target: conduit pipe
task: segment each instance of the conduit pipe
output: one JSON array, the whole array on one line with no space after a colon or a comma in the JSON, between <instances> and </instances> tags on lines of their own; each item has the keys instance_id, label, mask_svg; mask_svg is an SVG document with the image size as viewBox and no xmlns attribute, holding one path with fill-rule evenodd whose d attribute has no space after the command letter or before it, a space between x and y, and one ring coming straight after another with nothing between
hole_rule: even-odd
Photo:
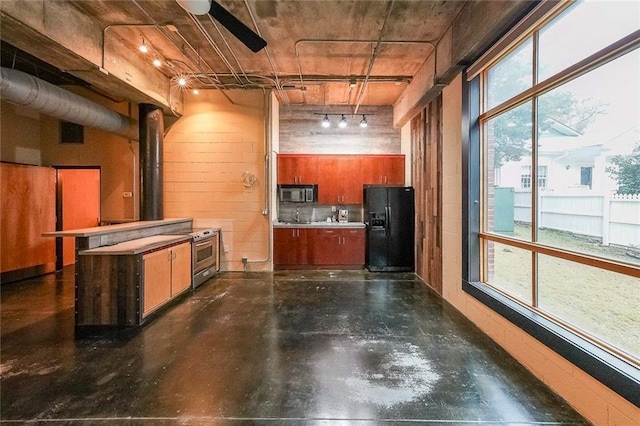
<instances>
[{"instance_id":1,"label":"conduit pipe","mask_svg":"<svg viewBox=\"0 0 640 426\"><path fill-rule=\"evenodd\" d=\"M131 140L138 140L138 125L136 121L128 117L96 103L23 72L8 68L0 67L0 98L4 100L62 120L103 130Z\"/></svg>"}]
</instances>

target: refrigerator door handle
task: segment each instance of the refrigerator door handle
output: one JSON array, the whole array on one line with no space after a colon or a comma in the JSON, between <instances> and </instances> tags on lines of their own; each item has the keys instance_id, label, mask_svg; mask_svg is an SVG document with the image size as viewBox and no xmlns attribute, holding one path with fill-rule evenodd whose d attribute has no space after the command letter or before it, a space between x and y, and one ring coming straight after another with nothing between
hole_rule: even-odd
<instances>
[{"instance_id":1,"label":"refrigerator door handle","mask_svg":"<svg viewBox=\"0 0 640 426\"><path fill-rule=\"evenodd\" d=\"M392 218L391 217L391 207L392 206L388 205L386 207L385 205L386 219L386 234L388 234L390 233L391 223Z\"/></svg>"}]
</instances>

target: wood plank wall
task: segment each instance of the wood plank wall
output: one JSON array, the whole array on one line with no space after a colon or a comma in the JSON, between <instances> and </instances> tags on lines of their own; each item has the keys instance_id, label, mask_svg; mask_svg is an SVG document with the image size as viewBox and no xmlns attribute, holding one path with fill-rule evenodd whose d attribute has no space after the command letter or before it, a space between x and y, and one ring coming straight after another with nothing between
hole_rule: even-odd
<instances>
[{"instance_id":1,"label":"wood plank wall","mask_svg":"<svg viewBox=\"0 0 640 426\"><path fill-rule=\"evenodd\" d=\"M55 170L47 167L0 163L0 239L2 246L0 253L0 268L3 283L55 271L55 239L41 236L43 232L55 231Z\"/></svg>"},{"instance_id":2,"label":"wood plank wall","mask_svg":"<svg viewBox=\"0 0 640 426\"><path fill-rule=\"evenodd\" d=\"M393 129L393 110L391 106L372 106L360 107L357 115L351 115L352 107L330 106L296 106L282 105L279 111L280 118L279 131L279 153L306 154L401 154L401 140L400 129ZM347 128L338 128L340 115L329 115L331 128L323 128L320 124L324 113L329 114L345 114L348 124ZM364 113L369 125L365 128L361 128L359 124Z\"/></svg>"},{"instance_id":3,"label":"wood plank wall","mask_svg":"<svg viewBox=\"0 0 640 426\"><path fill-rule=\"evenodd\" d=\"M442 97L438 96L417 116L412 121L413 179L416 196L416 272L424 279L427 284L442 295L442 144Z\"/></svg>"}]
</instances>

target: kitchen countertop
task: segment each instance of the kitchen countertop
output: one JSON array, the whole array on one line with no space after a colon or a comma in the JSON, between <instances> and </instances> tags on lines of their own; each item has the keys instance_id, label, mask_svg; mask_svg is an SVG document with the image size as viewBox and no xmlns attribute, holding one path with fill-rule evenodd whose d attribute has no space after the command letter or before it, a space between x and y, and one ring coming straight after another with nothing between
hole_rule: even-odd
<instances>
[{"instance_id":1,"label":"kitchen countertop","mask_svg":"<svg viewBox=\"0 0 640 426\"><path fill-rule=\"evenodd\" d=\"M162 225L166 225L183 222L191 222L193 219L183 218L178 218L174 219L169 219L145 221L140 221L124 223L112 225L93 227L69 230L46 232L42 234L43 236L66 237L84 237L95 236L114 232L115 231L122 231L142 229ZM192 227L190 223L188 227Z\"/></svg>"},{"instance_id":2,"label":"kitchen countertop","mask_svg":"<svg viewBox=\"0 0 640 426\"><path fill-rule=\"evenodd\" d=\"M362 222L330 222L322 221L320 222L303 223L297 222L274 222L273 225L274 228L345 228L349 229L358 228L365 228L365 224Z\"/></svg>"},{"instance_id":3,"label":"kitchen countertop","mask_svg":"<svg viewBox=\"0 0 640 426\"><path fill-rule=\"evenodd\" d=\"M153 236L135 239L112 245L103 246L78 252L79 255L133 255L152 250L176 243L190 241L192 237L189 235L157 235Z\"/></svg>"}]
</instances>

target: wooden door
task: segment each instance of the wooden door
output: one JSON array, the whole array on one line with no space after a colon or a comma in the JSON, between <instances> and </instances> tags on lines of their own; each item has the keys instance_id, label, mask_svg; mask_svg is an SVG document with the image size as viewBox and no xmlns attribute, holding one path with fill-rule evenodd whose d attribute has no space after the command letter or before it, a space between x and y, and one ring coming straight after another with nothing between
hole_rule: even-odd
<instances>
[{"instance_id":1,"label":"wooden door","mask_svg":"<svg viewBox=\"0 0 640 426\"><path fill-rule=\"evenodd\" d=\"M171 261L172 253L170 249L166 249L150 253L143 256L144 279L143 286L143 316L145 316L169 300L171 296Z\"/></svg>"},{"instance_id":2,"label":"wooden door","mask_svg":"<svg viewBox=\"0 0 640 426\"><path fill-rule=\"evenodd\" d=\"M98 226L100 221L100 168L57 168L57 199L58 219L57 230L66 230L93 227ZM57 257L57 269L75 263L75 237L62 238L62 245L58 244Z\"/></svg>"},{"instance_id":3,"label":"wooden door","mask_svg":"<svg viewBox=\"0 0 640 426\"><path fill-rule=\"evenodd\" d=\"M277 166L278 170L278 184L317 184L318 177L317 164L317 156L301 155L284 155L278 155L278 162Z\"/></svg>"},{"instance_id":4,"label":"wooden door","mask_svg":"<svg viewBox=\"0 0 640 426\"><path fill-rule=\"evenodd\" d=\"M365 261L365 240L366 238L364 229L344 229L342 232L343 244L341 249L342 251L342 263L346 265L364 265Z\"/></svg>"},{"instance_id":5,"label":"wooden door","mask_svg":"<svg viewBox=\"0 0 640 426\"><path fill-rule=\"evenodd\" d=\"M191 268L192 264L191 255L191 243L184 243L171 248L172 253L171 278L171 296L177 295L190 287L192 278Z\"/></svg>"}]
</instances>

